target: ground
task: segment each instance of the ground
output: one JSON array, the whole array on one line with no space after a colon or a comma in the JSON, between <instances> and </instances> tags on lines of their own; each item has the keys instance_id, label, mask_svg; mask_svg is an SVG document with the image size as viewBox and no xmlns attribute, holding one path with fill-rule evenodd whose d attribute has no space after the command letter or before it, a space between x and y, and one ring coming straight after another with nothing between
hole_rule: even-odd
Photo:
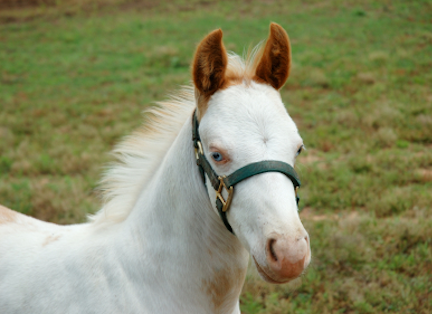
<instances>
[{"instance_id":1,"label":"ground","mask_svg":"<svg viewBox=\"0 0 432 314\"><path fill-rule=\"evenodd\" d=\"M0 204L41 219L64 224L84 221L86 214L96 211L101 205L96 188L104 168L112 159L108 153L115 144L141 124L140 112L190 80L189 66L196 44L208 31L222 27L227 48L238 53L266 38L270 20L279 23L287 30L292 42L294 63L291 76L281 93L286 107L298 126L307 149L298 159L296 167L302 180L301 197L302 220L310 234L313 257L312 263L305 275L290 285L274 286L264 282L250 269L241 299L242 313L432 313L432 1L256 1L169 1L158 4L152 1L91 0L27 1L0 0Z\"/></svg>"}]
</instances>

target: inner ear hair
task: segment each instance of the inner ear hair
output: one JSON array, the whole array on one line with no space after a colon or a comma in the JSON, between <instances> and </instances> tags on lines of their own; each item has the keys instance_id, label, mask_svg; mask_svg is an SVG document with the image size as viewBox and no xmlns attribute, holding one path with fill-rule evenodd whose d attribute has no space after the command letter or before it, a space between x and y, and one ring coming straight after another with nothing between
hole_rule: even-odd
<instances>
[{"instance_id":1,"label":"inner ear hair","mask_svg":"<svg viewBox=\"0 0 432 314\"><path fill-rule=\"evenodd\" d=\"M289 75L291 66L291 49L288 35L282 27L275 23L270 23L270 34L264 48L262 56L257 66L254 80L260 83L265 83L271 85L278 91L285 83Z\"/></svg>"}]
</instances>

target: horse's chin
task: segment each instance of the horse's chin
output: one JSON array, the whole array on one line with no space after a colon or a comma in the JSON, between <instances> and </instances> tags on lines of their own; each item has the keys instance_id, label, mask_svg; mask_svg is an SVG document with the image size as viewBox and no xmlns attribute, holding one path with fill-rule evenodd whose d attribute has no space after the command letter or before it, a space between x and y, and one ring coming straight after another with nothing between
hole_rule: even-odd
<instances>
[{"instance_id":1,"label":"horse's chin","mask_svg":"<svg viewBox=\"0 0 432 314\"><path fill-rule=\"evenodd\" d=\"M287 283L294 279L296 278L277 278L276 275L271 272L271 270L266 267L262 266L258 263L253 255L252 254L252 258L255 264L257 270L261 278L265 281L274 284L282 284Z\"/></svg>"}]
</instances>

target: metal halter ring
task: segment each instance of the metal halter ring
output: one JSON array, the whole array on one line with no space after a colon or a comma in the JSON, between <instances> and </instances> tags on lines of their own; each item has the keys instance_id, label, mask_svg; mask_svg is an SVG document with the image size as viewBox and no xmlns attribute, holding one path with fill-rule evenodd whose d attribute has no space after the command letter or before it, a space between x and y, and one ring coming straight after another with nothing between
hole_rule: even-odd
<instances>
[{"instance_id":1,"label":"metal halter ring","mask_svg":"<svg viewBox=\"0 0 432 314\"><path fill-rule=\"evenodd\" d=\"M203 149L200 141L195 142L197 143L198 148L195 148L195 156L198 161L199 158L199 154L203 155L204 153L203 154Z\"/></svg>"},{"instance_id":2,"label":"metal halter ring","mask_svg":"<svg viewBox=\"0 0 432 314\"><path fill-rule=\"evenodd\" d=\"M217 191L216 189L216 200L219 199L223 206L222 208L222 212L226 212L228 210L232 200L234 191L232 186L228 188L225 184L224 180L222 179L226 178L225 174L224 176L219 176L218 178L220 183L218 189ZM222 191L224 187L228 194L228 196L227 200L225 200L222 194Z\"/></svg>"}]
</instances>

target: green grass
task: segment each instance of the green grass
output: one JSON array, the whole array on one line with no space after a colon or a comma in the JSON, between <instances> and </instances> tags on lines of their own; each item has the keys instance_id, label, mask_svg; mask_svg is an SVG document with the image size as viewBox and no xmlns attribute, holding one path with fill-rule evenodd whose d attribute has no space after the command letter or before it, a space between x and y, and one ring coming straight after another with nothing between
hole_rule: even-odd
<instances>
[{"instance_id":1,"label":"green grass","mask_svg":"<svg viewBox=\"0 0 432 314\"><path fill-rule=\"evenodd\" d=\"M116 142L141 124L140 111L190 81L189 66L196 44L211 29L222 27L227 48L238 53L266 38L270 21L279 22L288 32L292 42L294 63L291 76L282 92L282 96L304 139L307 149L298 159L297 168L304 184L301 190L302 219L311 236L313 261L305 275L291 284L275 286L264 283L251 269L241 299L242 313L432 313L432 176L432 1L265 1L231 2L173 1L158 5L116 0L107 2L61 1L55 6L46 5L3 10L0 14L0 203L26 214L58 223L84 222L85 215L99 209L100 203L95 189L104 167L111 159L108 153Z\"/></svg>"}]
</instances>

